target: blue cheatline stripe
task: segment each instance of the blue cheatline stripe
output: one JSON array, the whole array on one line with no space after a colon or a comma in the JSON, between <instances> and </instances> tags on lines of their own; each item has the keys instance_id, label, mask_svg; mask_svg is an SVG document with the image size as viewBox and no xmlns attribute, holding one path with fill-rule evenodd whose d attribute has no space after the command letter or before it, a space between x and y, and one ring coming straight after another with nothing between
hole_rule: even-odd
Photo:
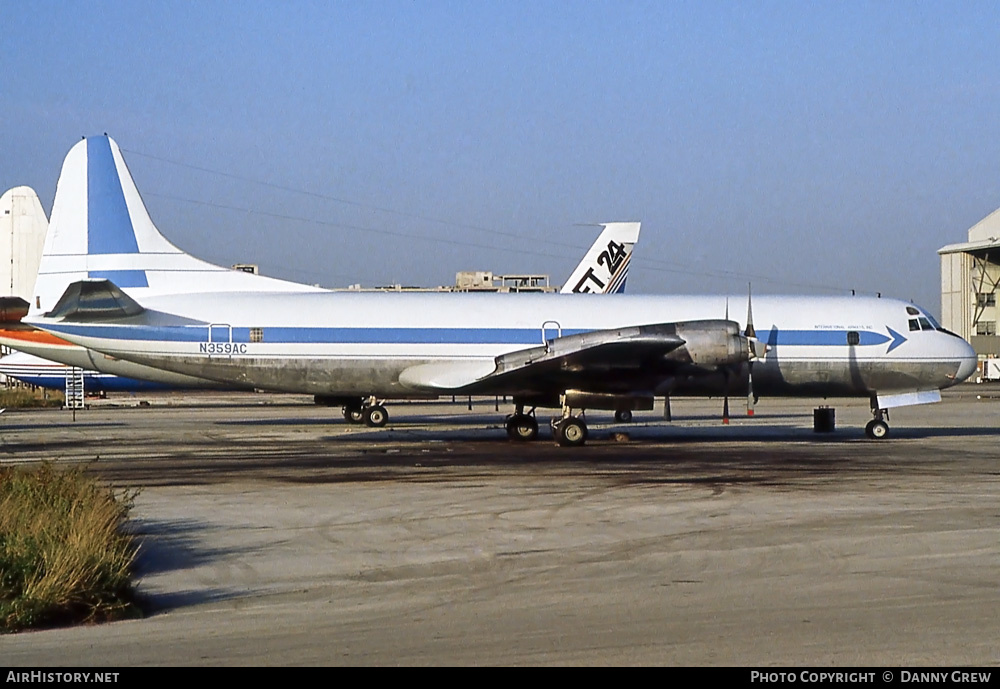
<instances>
[{"instance_id":1,"label":"blue cheatline stripe","mask_svg":"<svg viewBox=\"0 0 1000 689\"><path fill-rule=\"evenodd\" d=\"M352 343L375 344L505 344L542 345L541 328L514 329L442 328L334 328L300 327L263 327L263 343L326 343L341 344ZM67 334L118 340L208 342L208 325L192 326L109 326L56 323L45 325L46 329ZM249 327L233 327L232 342L251 343ZM227 341L228 329L217 325L212 328L216 341ZM563 336L590 332L586 330L563 330Z\"/></svg>"},{"instance_id":2,"label":"blue cheatline stripe","mask_svg":"<svg viewBox=\"0 0 1000 689\"><path fill-rule=\"evenodd\" d=\"M262 343L339 344L511 344L530 346L541 345L541 328L333 328L311 327L264 327L262 329ZM118 340L208 342L208 325L188 326L110 326L57 323L46 325L46 329L61 333ZM779 330L775 328L767 333L767 344L773 346L847 346L847 330ZM879 333L870 331L858 331L860 346L873 346L893 342L892 348L898 346L901 341ZM250 327L233 327L232 342L251 343ZM228 328L214 326L212 341L228 341ZM563 329L563 337L591 331L584 329Z\"/></svg>"},{"instance_id":3,"label":"blue cheatline stripe","mask_svg":"<svg viewBox=\"0 0 1000 689\"><path fill-rule=\"evenodd\" d=\"M768 334L767 343L772 346L830 346L847 345L847 330L786 330L772 329ZM890 337L876 332L868 331L853 331L859 334L859 346L879 345L890 341Z\"/></svg>"},{"instance_id":4,"label":"blue cheatline stripe","mask_svg":"<svg viewBox=\"0 0 1000 689\"><path fill-rule=\"evenodd\" d=\"M112 281L115 285L121 288L142 287L148 287L147 277L145 271L141 270L110 270L108 271L89 271L87 276L91 278L106 279Z\"/></svg>"},{"instance_id":5,"label":"blue cheatline stripe","mask_svg":"<svg viewBox=\"0 0 1000 689\"><path fill-rule=\"evenodd\" d=\"M119 254L138 253L137 243L108 137L92 137L87 139L88 249L89 254Z\"/></svg>"}]
</instances>

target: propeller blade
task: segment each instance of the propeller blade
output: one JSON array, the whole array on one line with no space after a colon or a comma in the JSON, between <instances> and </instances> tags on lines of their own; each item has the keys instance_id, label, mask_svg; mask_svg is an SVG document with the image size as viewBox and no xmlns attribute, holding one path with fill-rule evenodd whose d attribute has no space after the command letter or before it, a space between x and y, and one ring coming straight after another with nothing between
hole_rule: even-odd
<instances>
[{"instance_id":1,"label":"propeller blade","mask_svg":"<svg viewBox=\"0 0 1000 689\"><path fill-rule=\"evenodd\" d=\"M728 396L729 390L729 371L724 367L722 371L724 379L724 400L722 422L725 426L729 424L729 400Z\"/></svg>"},{"instance_id":2,"label":"propeller blade","mask_svg":"<svg viewBox=\"0 0 1000 689\"><path fill-rule=\"evenodd\" d=\"M758 346L759 342L757 338L753 322L752 305L752 285L748 282L747 317L747 326L744 334L748 341L750 352L750 356L747 363L748 377L747 416L753 416L755 411L754 407L756 400L754 393L752 376L753 362L755 359L763 357L767 350L766 345L762 345L758 354Z\"/></svg>"},{"instance_id":3,"label":"propeller blade","mask_svg":"<svg viewBox=\"0 0 1000 689\"><path fill-rule=\"evenodd\" d=\"M750 359L752 360L761 356L764 354L763 348L758 354L758 342L753 322L752 305L752 293L750 283L748 283L747 318L747 324L744 335L747 338L750 350Z\"/></svg>"}]
</instances>

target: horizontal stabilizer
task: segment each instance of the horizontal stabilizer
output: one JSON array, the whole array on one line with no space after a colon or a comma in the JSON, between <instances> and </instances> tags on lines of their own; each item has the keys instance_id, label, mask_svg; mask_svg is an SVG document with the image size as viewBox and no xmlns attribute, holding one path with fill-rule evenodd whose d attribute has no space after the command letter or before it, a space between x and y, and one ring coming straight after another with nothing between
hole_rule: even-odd
<instances>
[{"instance_id":1,"label":"horizontal stabilizer","mask_svg":"<svg viewBox=\"0 0 1000 689\"><path fill-rule=\"evenodd\" d=\"M0 322L8 323L20 321L28 313L29 305L27 301L17 296L10 296L8 297L0 297Z\"/></svg>"},{"instance_id":2,"label":"horizontal stabilizer","mask_svg":"<svg viewBox=\"0 0 1000 689\"><path fill-rule=\"evenodd\" d=\"M46 318L75 322L120 319L138 315L144 312L144 308L109 280L85 280L72 283L68 287L51 312L45 314Z\"/></svg>"}]
</instances>

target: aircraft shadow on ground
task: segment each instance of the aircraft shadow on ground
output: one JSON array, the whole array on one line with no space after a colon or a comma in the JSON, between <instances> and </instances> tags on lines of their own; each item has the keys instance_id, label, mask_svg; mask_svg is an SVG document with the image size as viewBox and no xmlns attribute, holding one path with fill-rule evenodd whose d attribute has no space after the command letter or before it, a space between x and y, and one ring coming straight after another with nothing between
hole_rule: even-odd
<instances>
[{"instance_id":1,"label":"aircraft shadow on ground","mask_svg":"<svg viewBox=\"0 0 1000 689\"><path fill-rule=\"evenodd\" d=\"M158 592L143 591L143 578L217 563L225 558L244 551L236 548L208 548L201 545L201 533L208 525L195 520L157 520L137 519L130 522L139 541L139 548L135 563L135 574L138 579L138 591L148 612L155 613L186 606L207 602L231 599L247 594L245 590L213 588L180 591Z\"/></svg>"},{"instance_id":2,"label":"aircraft shadow on ground","mask_svg":"<svg viewBox=\"0 0 1000 689\"><path fill-rule=\"evenodd\" d=\"M30 431L41 430L47 431L54 430L82 429L87 428L108 428L123 427L127 425L125 422L97 422L80 421L76 422L51 424L3 424L0 428L0 435L4 432Z\"/></svg>"}]
</instances>

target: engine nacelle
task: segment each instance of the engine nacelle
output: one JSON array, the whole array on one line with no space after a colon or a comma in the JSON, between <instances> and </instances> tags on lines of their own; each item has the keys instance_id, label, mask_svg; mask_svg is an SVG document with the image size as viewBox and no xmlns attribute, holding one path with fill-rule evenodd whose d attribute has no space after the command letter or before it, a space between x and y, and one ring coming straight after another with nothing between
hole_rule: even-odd
<instances>
[{"instance_id":1,"label":"engine nacelle","mask_svg":"<svg viewBox=\"0 0 1000 689\"><path fill-rule=\"evenodd\" d=\"M748 361L751 353L750 344L747 338L740 333L738 324L732 321L717 320L676 323L676 334L685 341L684 345L666 355L666 359L688 363L701 367L716 367L737 364Z\"/></svg>"}]
</instances>

